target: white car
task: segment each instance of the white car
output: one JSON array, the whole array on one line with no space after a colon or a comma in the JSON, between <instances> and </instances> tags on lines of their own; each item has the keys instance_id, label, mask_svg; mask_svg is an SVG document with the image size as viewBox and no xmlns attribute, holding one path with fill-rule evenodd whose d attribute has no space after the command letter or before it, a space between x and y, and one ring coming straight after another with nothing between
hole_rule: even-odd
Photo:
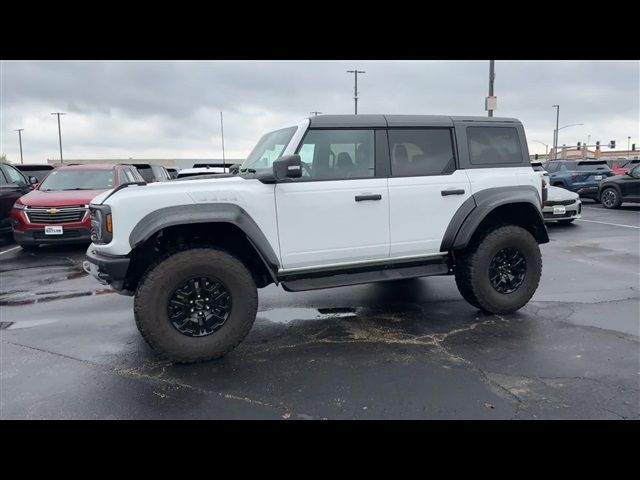
<instances>
[{"instance_id":1,"label":"white car","mask_svg":"<svg viewBox=\"0 0 640 480\"><path fill-rule=\"evenodd\" d=\"M545 222L557 222L563 224L571 223L575 220L581 218L582 203L578 194L563 188L553 186L549 186L547 199L543 208L543 216Z\"/></svg>"},{"instance_id":2,"label":"white car","mask_svg":"<svg viewBox=\"0 0 640 480\"><path fill-rule=\"evenodd\" d=\"M150 346L176 362L195 362L221 357L240 343L252 327L258 307L257 289L274 283L291 292L436 275L454 275L461 296L474 307L497 314L510 314L525 305L538 287L542 266L539 244L549 241L541 210L547 192L539 175L531 169L524 128L518 120L505 118L404 115L319 115L263 136L235 175L218 175L208 178L119 187L95 198L91 205L93 242L87 252L86 271L122 293L135 295L134 312L137 327Z\"/></svg>"}]
</instances>

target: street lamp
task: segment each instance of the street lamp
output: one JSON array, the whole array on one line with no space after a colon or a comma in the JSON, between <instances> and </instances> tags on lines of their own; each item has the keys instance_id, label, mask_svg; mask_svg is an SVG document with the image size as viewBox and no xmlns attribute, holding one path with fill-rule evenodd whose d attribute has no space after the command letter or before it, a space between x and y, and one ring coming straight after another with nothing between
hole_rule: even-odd
<instances>
[{"instance_id":1,"label":"street lamp","mask_svg":"<svg viewBox=\"0 0 640 480\"><path fill-rule=\"evenodd\" d=\"M630 141L631 137L629 135L628 138L628 150L627 159L630 159Z\"/></svg>"},{"instance_id":2,"label":"street lamp","mask_svg":"<svg viewBox=\"0 0 640 480\"><path fill-rule=\"evenodd\" d=\"M559 140L559 130L560 130L574 126L582 126L585 124L581 123L573 123L575 124L570 124L557 128L555 133L556 141L556 145ZM555 158L557 159L557 149L554 157Z\"/></svg>"},{"instance_id":3,"label":"street lamp","mask_svg":"<svg viewBox=\"0 0 640 480\"><path fill-rule=\"evenodd\" d=\"M356 69L357 70L348 70L347 73L354 73L355 77L354 96L355 112L356 116L358 112L357 110L358 94L357 83L358 73L366 73L365 71L361 71Z\"/></svg>"},{"instance_id":4,"label":"street lamp","mask_svg":"<svg viewBox=\"0 0 640 480\"><path fill-rule=\"evenodd\" d=\"M21 159L21 164L23 164L23 153L21 137L21 133L24 129L20 128L22 129L18 129L14 130L17 131L19 135L20 157Z\"/></svg>"},{"instance_id":5,"label":"street lamp","mask_svg":"<svg viewBox=\"0 0 640 480\"><path fill-rule=\"evenodd\" d=\"M546 156L548 161L549 160L548 155L548 147L549 145L537 140L530 140L537 143L539 143L545 146L545 158Z\"/></svg>"},{"instance_id":6,"label":"street lamp","mask_svg":"<svg viewBox=\"0 0 640 480\"><path fill-rule=\"evenodd\" d=\"M554 131L554 139L553 143L554 149L554 159L557 159L557 152L558 136L559 114L559 110L560 106L558 105L552 105L552 108L556 108L557 109L556 116L556 128Z\"/></svg>"},{"instance_id":7,"label":"street lamp","mask_svg":"<svg viewBox=\"0 0 640 480\"><path fill-rule=\"evenodd\" d=\"M57 115L58 125L59 135L59 139L60 157L61 163L63 163L62 146L61 135L60 116L62 115L66 115L66 113L59 112L50 113L53 115Z\"/></svg>"}]
</instances>

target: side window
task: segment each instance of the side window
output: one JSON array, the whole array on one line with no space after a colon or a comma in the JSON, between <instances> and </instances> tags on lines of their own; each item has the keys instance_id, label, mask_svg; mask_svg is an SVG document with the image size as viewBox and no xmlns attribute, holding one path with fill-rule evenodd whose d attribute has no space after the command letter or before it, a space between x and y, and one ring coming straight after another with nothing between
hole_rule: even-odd
<instances>
[{"instance_id":1,"label":"side window","mask_svg":"<svg viewBox=\"0 0 640 480\"><path fill-rule=\"evenodd\" d=\"M497 165L510 164L519 165L523 163L523 156L517 129L513 127L467 127L467 136L470 155L470 162L474 165Z\"/></svg>"},{"instance_id":2,"label":"side window","mask_svg":"<svg viewBox=\"0 0 640 480\"><path fill-rule=\"evenodd\" d=\"M15 168L8 165L3 165L2 168L9 182L9 183L13 183L22 186L28 183L23 175L17 170Z\"/></svg>"},{"instance_id":3,"label":"side window","mask_svg":"<svg viewBox=\"0 0 640 480\"><path fill-rule=\"evenodd\" d=\"M4 173L0 170L0 185L4 185L7 184L7 179L6 181Z\"/></svg>"},{"instance_id":4,"label":"side window","mask_svg":"<svg viewBox=\"0 0 640 480\"><path fill-rule=\"evenodd\" d=\"M424 176L452 174L455 170L455 161L451 129L434 129L388 129L389 144L391 153L391 176Z\"/></svg>"},{"instance_id":5,"label":"side window","mask_svg":"<svg viewBox=\"0 0 640 480\"><path fill-rule=\"evenodd\" d=\"M324 180L329 179L340 179L373 177L375 173L374 158L374 130L350 130L345 129L341 130L309 130L297 152L306 166L303 170L303 178Z\"/></svg>"},{"instance_id":6,"label":"side window","mask_svg":"<svg viewBox=\"0 0 640 480\"><path fill-rule=\"evenodd\" d=\"M135 177L135 176L129 168L126 168L122 170L126 179L127 182L136 182L137 180Z\"/></svg>"},{"instance_id":7,"label":"side window","mask_svg":"<svg viewBox=\"0 0 640 480\"><path fill-rule=\"evenodd\" d=\"M547 164L546 168L547 172L552 173L556 172L557 170L557 163L553 162L551 162Z\"/></svg>"}]
</instances>

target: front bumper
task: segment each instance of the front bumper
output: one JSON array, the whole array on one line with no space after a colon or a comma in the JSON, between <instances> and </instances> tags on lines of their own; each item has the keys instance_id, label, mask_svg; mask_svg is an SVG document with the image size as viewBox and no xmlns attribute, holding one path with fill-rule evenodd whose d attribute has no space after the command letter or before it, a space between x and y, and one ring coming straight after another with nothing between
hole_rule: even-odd
<instances>
[{"instance_id":1,"label":"front bumper","mask_svg":"<svg viewBox=\"0 0 640 480\"><path fill-rule=\"evenodd\" d=\"M565 214L554 214L554 206L545 206L542 211L545 223L572 219L576 219L581 218L582 202L578 202L565 206Z\"/></svg>"},{"instance_id":2,"label":"front bumper","mask_svg":"<svg viewBox=\"0 0 640 480\"><path fill-rule=\"evenodd\" d=\"M84 270L98 280L101 284L109 285L116 290L124 294L128 294L131 292L123 291L124 283L129 266L130 258L126 256L114 256L97 253L92 245L88 249L86 254L87 260L83 262L83 266Z\"/></svg>"},{"instance_id":3,"label":"front bumper","mask_svg":"<svg viewBox=\"0 0 640 480\"><path fill-rule=\"evenodd\" d=\"M12 230L15 242L21 245L58 244L83 243L91 243L91 237L90 229L82 227L78 228L72 228L63 226L63 235L45 235L44 228L28 228L23 231Z\"/></svg>"}]
</instances>

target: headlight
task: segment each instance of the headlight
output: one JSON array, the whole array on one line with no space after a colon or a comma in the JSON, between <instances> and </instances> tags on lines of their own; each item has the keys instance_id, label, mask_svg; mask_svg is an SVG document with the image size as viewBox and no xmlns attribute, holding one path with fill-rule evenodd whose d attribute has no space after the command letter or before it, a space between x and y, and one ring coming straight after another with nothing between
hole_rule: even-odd
<instances>
[{"instance_id":1,"label":"headlight","mask_svg":"<svg viewBox=\"0 0 640 480\"><path fill-rule=\"evenodd\" d=\"M24 210L26 207L26 205L19 203L15 202L17 203L14 203L13 208L17 209L18 210Z\"/></svg>"},{"instance_id":2,"label":"headlight","mask_svg":"<svg viewBox=\"0 0 640 480\"><path fill-rule=\"evenodd\" d=\"M91 221L91 241L98 244L104 244L109 243L112 239L113 228L112 227L112 217L110 207L106 205L90 205Z\"/></svg>"}]
</instances>

